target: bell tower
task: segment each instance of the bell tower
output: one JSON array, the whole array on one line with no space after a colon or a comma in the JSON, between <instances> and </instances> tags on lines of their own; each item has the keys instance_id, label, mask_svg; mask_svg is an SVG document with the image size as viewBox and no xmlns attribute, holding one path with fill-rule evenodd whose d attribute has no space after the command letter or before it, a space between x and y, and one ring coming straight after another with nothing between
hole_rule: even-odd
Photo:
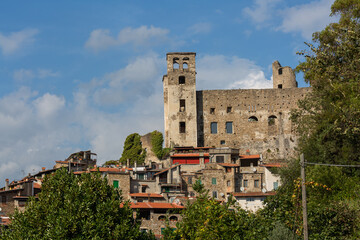
<instances>
[{"instance_id":1,"label":"bell tower","mask_svg":"<svg viewBox=\"0 0 360 240\"><path fill-rule=\"evenodd\" d=\"M196 53L190 52L174 52L166 54L167 62L167 75L163 76L164 103L165 147L184 146L197 146L197 121L196 98L196 82L195 59Z\"/></svg>"}]
</instances>

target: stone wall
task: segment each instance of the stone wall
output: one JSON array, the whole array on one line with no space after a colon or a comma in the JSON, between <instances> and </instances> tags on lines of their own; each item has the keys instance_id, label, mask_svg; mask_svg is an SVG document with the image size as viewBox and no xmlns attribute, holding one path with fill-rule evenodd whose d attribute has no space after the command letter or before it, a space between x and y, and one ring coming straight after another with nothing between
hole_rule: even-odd
<instances>
[{"instance_id":1,"label":"stone wall","mask_svg":"<svg viewBox=\"0 0 360 240\"><path fill-rule=\"evenodd\" d=\"M113 181L115 180L119 182L119 188L121 189L124 200L126 200L130 199L130 174L128 173L113 173L109 172L107 175L107 177L109 185L113 186Z\"/></svg>"}]
</instances>

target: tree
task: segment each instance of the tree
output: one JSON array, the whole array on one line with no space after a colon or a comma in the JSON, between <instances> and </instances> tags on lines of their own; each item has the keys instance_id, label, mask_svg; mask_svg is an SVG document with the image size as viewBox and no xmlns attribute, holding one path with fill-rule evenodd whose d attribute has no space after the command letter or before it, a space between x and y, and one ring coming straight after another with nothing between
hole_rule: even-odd
<instances>
[{"instance_id":1,"label":"tree","mask_svg":"<svg viewBox=\"0 0 360 240\"><path fill-rule=\"evenodd\" d=\"M144 162L146 154L145 150L142 148L141 137L138 133L135 133L128 135L124 143L123 152L121 157L119 161L123 163L126 163L129 158L130 164L132 164L136 163L140 164Z\"/></svg>"},{"instance_id":2,"label":"tree","mask_svg":"<svg viewBox=\"0 0 360 240\"><path fill-rule=\"evenodd\" d=\"M151 236L140 232L140 222L133 217L133 212L129 207L127 203L121 208L122 199L119 191L108 185L107 179L102 177L99 173L91 173L83 174L78 176L67 172L66 169L60 169L54 175L46 177L42 185L42 190L37 199L31 198L24 212L16 211L12 218L11 226L0 235L0 239L91 239L152 239Z\"/></svg>"},{"instance_id":3,"label":"tree","mask_svg":"<svg viewBox=\"0 0 360 240\"><path fill-rule=\"evenodd\" d=\"M336 0L332 6L330 15L340 15L339 22L329 24L324 30L313 34L314 44L307 43L311 51L303 51L299 53L305 56L305 61L298 65L297 70L303 72L305 81L311 84L312 90L300 104L300 110L293 113L293 119L298 125L298 130L301 137L300 142L300 150L304 153L306 158L312 161L345 164L358 164L360 160L360 94L360 21L360 2L356 0Z\"/></svg>"},{"instance_id":4,"label":"tree","mask_svg":"<svg viewBox=\"0 0 360 240\"><path fill-rule=\"evenodd\" d=\"M163 140L163 135L161 132L154 130L156 131L151 132L151 139L152 151L154 152L158 159L162 159L168 155L171 149L169 148L163 148L163 144L164 138Z\"/></svg>"}]
</instances>

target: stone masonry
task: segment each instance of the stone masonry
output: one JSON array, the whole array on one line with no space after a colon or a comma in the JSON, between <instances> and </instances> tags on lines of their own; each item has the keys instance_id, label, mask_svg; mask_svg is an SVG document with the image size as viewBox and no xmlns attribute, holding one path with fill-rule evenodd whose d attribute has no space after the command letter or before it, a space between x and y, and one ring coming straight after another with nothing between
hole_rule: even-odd
<instances>
[{"instance_id":1,"label":"stone masonry","mask_svg":"<svg viewBox=\"0 0 360 240\"><path fill-rule=\"evenodd\" d=\"M285 159L293 155L297 142L293 124L290 119L291 110L297 108L297 102L309 92L311 88L298 88L293 70L289 67L282 67L278 61L273 62L273 89L245 89L223 90L212 90L196 91L195 53L180 53L167 53L167 75L163 76L164 101L165 147L179 146L210 147L227 147L240 149L240 154L251 153L262 154L264 160L278 160Z\"/></svg>"}]
</instances>

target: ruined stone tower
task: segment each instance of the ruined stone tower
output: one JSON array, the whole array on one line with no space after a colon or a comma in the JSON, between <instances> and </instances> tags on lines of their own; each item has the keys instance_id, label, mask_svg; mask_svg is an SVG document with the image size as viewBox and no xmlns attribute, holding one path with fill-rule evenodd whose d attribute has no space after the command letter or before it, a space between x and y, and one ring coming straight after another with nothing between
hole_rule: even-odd
<instances>
[{"instance_id":1,"label":"ruined stone tower","mask_svg":"<svg viewBox=\"0 0 360 240\"><path fill-rule=\"evenodd\" d=\"M175 53L167 53L167 75L164 75L163 79L164 99L165 142L165 147L182 146L197 146L197 120L196 97L196 82L195 59L196 54L191 52L185 53Z\"/></svg>"},{"instance_id":2,"label":"ruined stone tower","mask_svg":"<svg viewBox=\"0 0 360 240\"><path fill-rule=\"evenodd\" d=\"M296 79L295 74L291 67L288 66L282 67L278 61L274 61L272 65L273 75L273 88L285 89L286 88L295 88L297 87L297 83Z\"/></svg>"}]
</instances>

